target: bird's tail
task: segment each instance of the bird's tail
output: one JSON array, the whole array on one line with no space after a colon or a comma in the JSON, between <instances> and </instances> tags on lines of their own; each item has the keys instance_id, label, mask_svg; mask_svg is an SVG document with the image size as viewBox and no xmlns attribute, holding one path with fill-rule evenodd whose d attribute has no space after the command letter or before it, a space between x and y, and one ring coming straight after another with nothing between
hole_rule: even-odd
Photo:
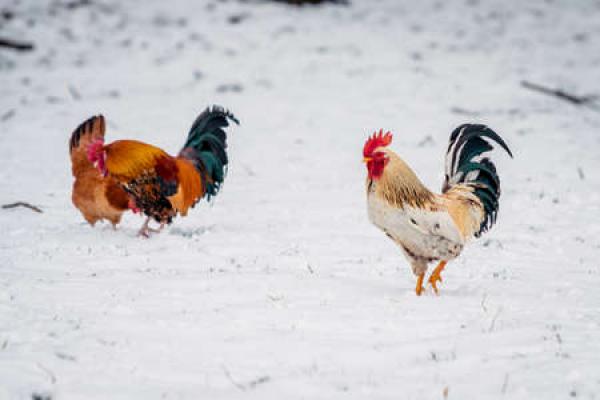
<instances>
[{"instance_id":1,"label":"bird's tail","mask_svg":"<svg viewBox=\"0 0 600 400\"><path fill-rule=\"evenodd\" d=\"M239 121L230 112L219 106L213 106L208 108L199 115L194 122L190 130L185 144L180 152L180 156L187 159L193 163L201 178L203 187L206 188L205 193L208 200L217 194L220 187L224 180L228 162L227 152L226 133L224 129L229 126L229 121L232 121L239 125Z\"/></svg>"},{"instance_id":2,"label":"bird's tail","mask_svg":"<svg viewBox=\"0 0 600 400\"><path fill-rule=\"evenodd\" d=\"M95 141L104 139L105 131L105 121L102 115L94 116L81 123L72 134L69 143L69 151L72 163L72 171L75 177L79 171L81 171L94 168L93 164L88 160L87 154L89 145Z\"/></svg>"},{"instance_id":3,"label":"bird's tail","mask_svg":"<svg viewBox=\"0 0 600 400\"><path fill-rule=\"evenodd\" d=\"M483 154L490 151L494 148L490 142L494 142L500 145L512 158L512 153L502 138L496 133L485 125L465 124L455 129L451 135L445 162L445 179L442 190L444 194L455 186L461 184L472 188L473 194L480 200L485 214L478 231L474 236L478 236L489 229L495 222L499 207L500 187L500 181L494 163Z\"/></svg>"}]
</instances>

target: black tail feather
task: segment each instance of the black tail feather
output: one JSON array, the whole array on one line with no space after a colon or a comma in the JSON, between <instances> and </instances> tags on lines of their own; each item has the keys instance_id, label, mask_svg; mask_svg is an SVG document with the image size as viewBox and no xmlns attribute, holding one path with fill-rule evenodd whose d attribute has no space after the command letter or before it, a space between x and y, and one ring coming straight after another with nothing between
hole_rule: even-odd
<instances>
[{"instance_id":1,"label":"black tail feather","mask_svg":"<svg viewBox=\"0 0 600 400\"><path fill-rule=\"evenodd\" d=\"M215 106L209 107L198 116L192 125L189 132L188 137L179 155L186 158L194 164L201 177L203 185L206 189L206 194L209 201L212 196L217 194L220 187L224 180L228 163L228 159L226 150L227 146L227 136L224 128L229 127L229 121L232 121L239 125L239 121L230 112L219 106Z\"/></svg>"},{"instance_id":2,"label":"black tail feather","mask_svg":"<svg viewBox=\"0 0 600 400\"><path fill-rule=\"evenodd\" d=\"M481 155L494 149L492 142L498 143L512 158L512 153L502 138L496 133L485 125L465 124L455 129L451 135L446 158L445 182L441 191L445 192L455 185L464 184L473 187L473 192L480 200L484 209L485 217L476 236L488 230L495 223L499 207L500 187L500 180L494 163L487 157Z\"/></svg>"}]
</instances>

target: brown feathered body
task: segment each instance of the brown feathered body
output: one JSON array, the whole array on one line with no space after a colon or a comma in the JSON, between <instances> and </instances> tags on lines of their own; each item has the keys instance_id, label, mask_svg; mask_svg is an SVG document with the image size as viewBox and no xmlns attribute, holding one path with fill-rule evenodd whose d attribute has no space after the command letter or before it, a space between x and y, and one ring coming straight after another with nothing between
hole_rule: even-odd
<instances>
[{"instance_id":1,"label":"brown feathered body","mask_svg":"<svg viewBox=\"0 0 600 400\"><path fill-rule=\"evenodd\" d=\"M120 185L131 198L136 207L151 219L163 225L171 223L174 217L178 215L185 216L194 205L203 198L216 195L223 181L228 161L226 151L226 134L224 130L229 124L229 120L239 123L234 116L220 107L215 106L207 109L197 117L191 128L183 148L178 155L172 156L158 147L135 140L119 140L106 144L102 141L95 143L89 155L91 160L98 163L102 172ZM147 222L139 233L147 235Z\"/></svg>"},{"instance_id":2,"label":"brown feathered body","mask_svg":"<svg viewBox=\"0 0 600 400\"><path fill-rule=\"evenodd\" d=\"M156 146L133 140L118 140L104 146L106 154L106 168L110 178L119 183L134 200L137 207L148 216L160 223L170 223L177 214L186 216L190 207L194 206L205 194L206 186L203 182L209 177L201 176L201 172L196 169L191 161L179 156L175 157L170 155Z\"/></svg>"},{"instance_id":3,"label":"brown feathered body","mask_svg":"<svg viewBox=\"0 0 600 400\"><path fill-rule=\"evenodd\" d=\"M79 126L72 134L69 147L72 164L72 173L75 179L72 192L72 201L75 206L82 214L86 221L92 225L101 220L108 220L114 227L120 222L122 214L129 208L129 197L123 189L113 178L103 177L96 167L89 160L87 154L88 147L93 141L103 140L105 131L105 122L102 116L90 118Z\"/></svg>"}]
</instances>

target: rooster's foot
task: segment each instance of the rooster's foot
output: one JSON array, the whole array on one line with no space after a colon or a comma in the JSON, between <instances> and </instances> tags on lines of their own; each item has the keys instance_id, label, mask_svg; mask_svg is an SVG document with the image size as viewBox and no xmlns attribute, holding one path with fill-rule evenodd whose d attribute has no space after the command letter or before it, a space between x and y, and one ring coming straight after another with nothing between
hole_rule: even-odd
<instances>
[{"instance_id":1,"label":"rooster's foot","mask_svg":"<svg viewBox=\"0 0 600 400\"><path fill-rule=\"evenodd\" d=\"M164 227L165 223L161 223L159 228L158 229L149 227L150 217L148 217L138 232L138 236L142 236L146 238L149 238L151 232L156 233L160 232Z\"/></svg>"},{"instance_id":2,"label":"rooster's foot","mask_svg":"<svg viewBox=\"0 0 600 400\"><path fill-rule=\"evenodd\" d=\"M437 281L442 282L441 273L446 265L447 261L441 261L431 274L428 280L429 283L432 287L435 293L438 294Z\"/></svg>"}]
</instances>

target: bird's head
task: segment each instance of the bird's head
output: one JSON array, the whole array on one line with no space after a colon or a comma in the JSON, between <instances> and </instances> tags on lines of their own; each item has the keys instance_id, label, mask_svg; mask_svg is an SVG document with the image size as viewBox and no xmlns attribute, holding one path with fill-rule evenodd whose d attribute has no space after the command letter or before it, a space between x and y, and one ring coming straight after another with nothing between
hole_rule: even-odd
<instances>
[{"instance_id":1,"label":"bird's head","mask_svg":"<svg viewBox=\"0 0 600 400\"><path fill-rule=\"evenodd\" d=\"M363 149L363 160L366 164L368 172L368 178L376 180L382 176L385 167L389 161L389 158L386 147L392 142L392 134L389 132L383 133L383 129L378 132L375 132L366 142Z\"/></svg>"},{"instance_id":2,"label":"bird's head","mask_svg":"<svg viewBox=\"0 0 600 400\"><path fill-rule=\"evenodd\" d=\"M92 142L89 146L87 150L87 155L88 159L100 172L104 177L107 176L106 162L106 152L104 146L104 141L101 139L97 139L96 141Z\"/></svg>"}]
</instances>

